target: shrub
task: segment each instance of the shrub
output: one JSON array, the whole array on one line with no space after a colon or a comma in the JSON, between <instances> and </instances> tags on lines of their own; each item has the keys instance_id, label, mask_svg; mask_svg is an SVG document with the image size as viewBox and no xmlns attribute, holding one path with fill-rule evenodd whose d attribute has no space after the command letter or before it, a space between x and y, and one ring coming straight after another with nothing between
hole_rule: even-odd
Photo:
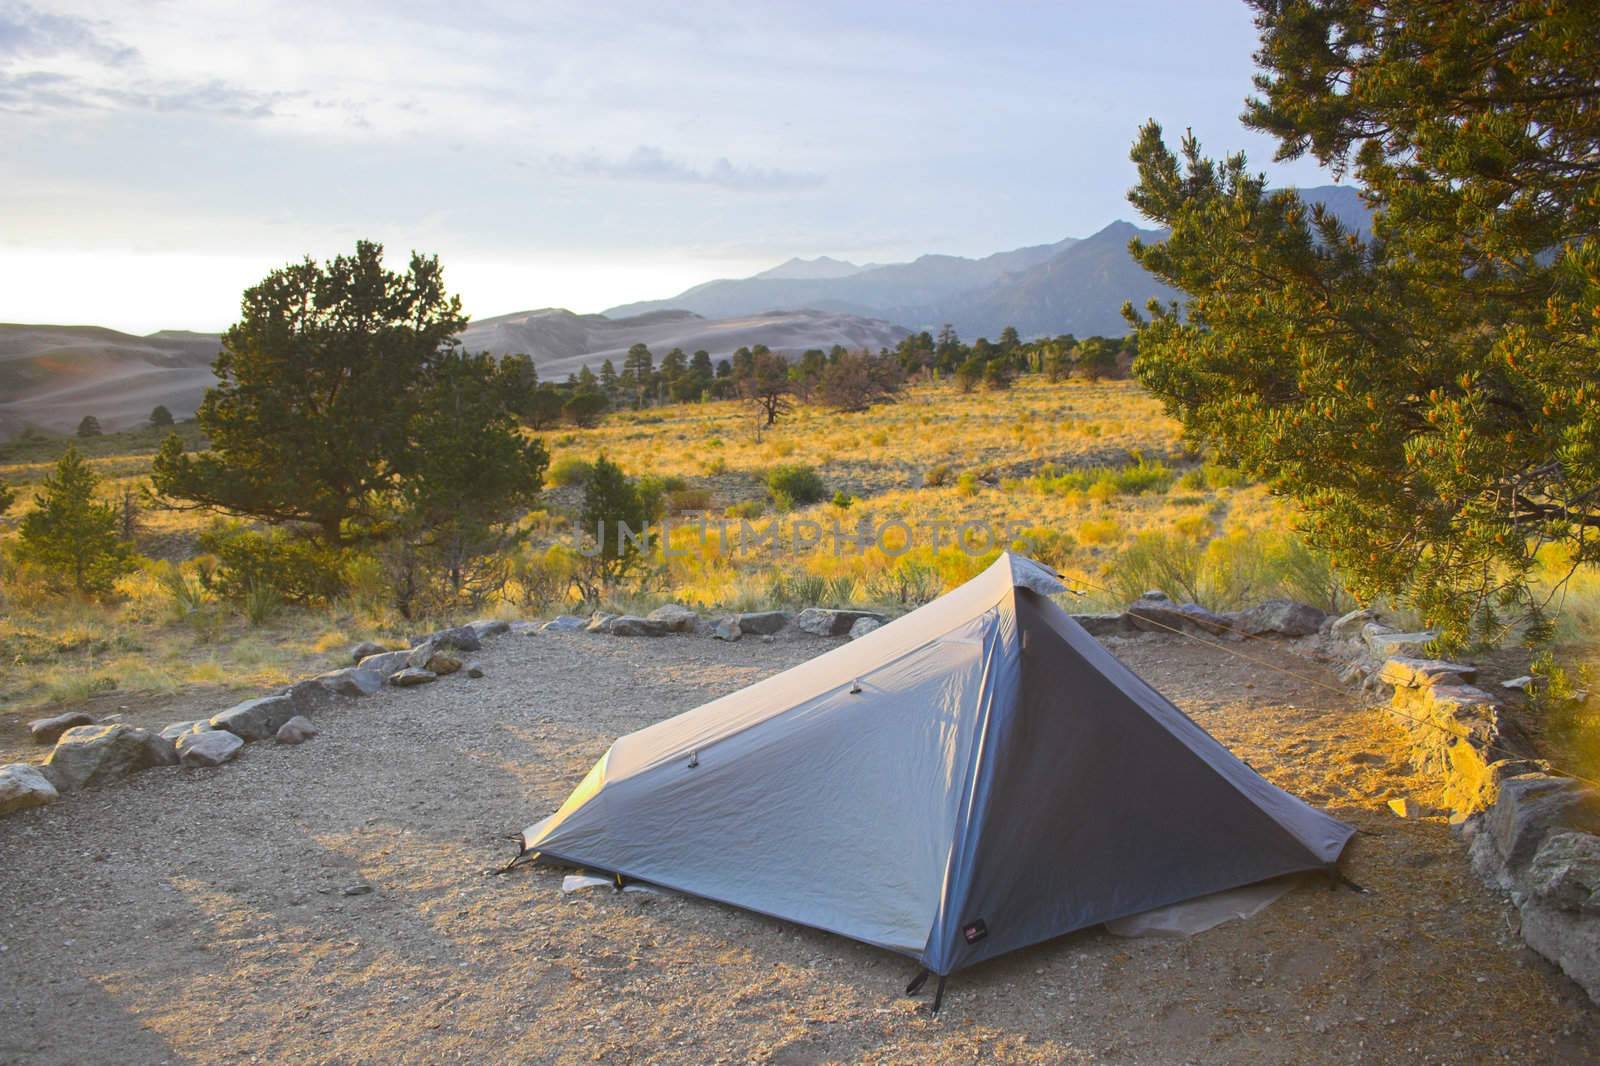
<instances>
[{"instance_id":1,"label":"shrub","mask_svg":"<svg viewBox=\"0 0 1600 1066\"><path fill-rule=\"evenodd\" d=\"M978 479L974 472L968 471L963 473L956 479L956 492L964 498L971 498L977 495L979 491Z\"/></svg>"},{"instance_id":2,"label":"shrub","mask_svg":"<svg viewBox=\"0 0 1600 1066\"><path fill-rule=\"evenodd\" d=\"M1100 545L1113 543L1121 539L1123 532L1121 525L1113 519L1091 519L1080 523L1077 532L1077 539L1087 545Z\"/></svg>"},{"instance_id":3,"label":"shrub","mask_svg":"<svg viewBox=\"0 0 1600 1066\"><path fill-rule=\"evenodd\" d=\"M79 438L89 438L103 435L102 427L95 416L90 415L83 418L78 425L76 433Z\"/></svg>"},{"instance_id":4,"label":"shrub","mask_svg":"<svg viewBox=\"0 0 1600 1066\"><path fill-rule=\"evenodd\" d=\"M708 511L712 503L712 495L709 489L694 487L683 487L669 491L667 498L667 508L670 513L679 514Z\"/></svg>"},{"instance_id":5,"label":"shrub","mask_svg":"<svg viewBox=\"0 0 1600 1066\"><path fill-rule=\"evenodd\" d=\"M836 490L831 502L834 506L841 509L848 509L854 502L854 498L849 494L842 490Z\"/></svg>"},{"instance_id":6,"label":"shrub","mask_svg":"<svg viewBox=\"0 0 1600 1066\"><path fill-rule=\"evenodd\" d=\"M820 477L812 467L798 464L782 464L771 469L766 476L766 487L774 502L782 509L786 510L819 502L827 497L826 489Z\"/></svg>"},{"instance_id":7,"label":"shrub","mask_svg":"<svg viewBox=\"0 0 1600 1066\"><path fill-rule=\"evenodd\" d=\"M340 551L276 528L263 532L228 523L215 525L200 536L200 547L218 558L217 568L211 580L213 589L223 598L257 612L270 590L283 601L300 604L329 602L345 591L344 558Z\"/></svg>"},{"instance_id":8,"label":"shrub","mask_svg":"<svg viewBox=\"0 0 1600 1066\"><path fill-rule=\"evenodd\" d=\"M1201 564L1205 548L1191 539L1164 532L1146 532L1138 535L1130 546L1118 556L1110 578L1112 588L1125 602L1131 602L1146 590L1159 589L1175 599L1190 601L1200 601Z\"/></svg>"},{"instance_id":9,"label":"shrub","mask_svg":"<svg viewBox=\"0 0 1600 1066\"><path fill-rule=\"evenodd\" d=\"M1202 468L1206 483L1213 489L1230 488L1249 483L1249 479L1244 473L1233 467L1215 463L1205 463Z\"/></svg>"},{"instance_id":10,"label":"shrub","mask_svg":"<svg viewBox=\"0 0 1600 1066\"><path fill-rule=\"evenodd\" d=\"M588 480L593 468L592 462L575 456L567 456L553 462L549 470L549 479L552 485L560 487L568 487L582 485Z\"/></svg>"},{"instance_id":11,"label":"shrub","mask_svg":"<svg viewBox=\"0 0 1600 1066\"><path fill-rule=\"evenodd\" d=\"M730 518L753 519L757 518L764 514L766 509L764 502L756 499L749 499L733 504L726 508L725 515Z\"/></svg>"},{"instance_id":12,"label":"shrub","mask_svg":"<svg viewBox=\"0 0 1600 1066\"><path fill-rule=\"evenodd\" d=\"M118 535L120 517L115 507L97 500L95 495L100 481L73 446L68 448L42 486L37 508L26 515L21 522L18 550L19 561L37 564L53 583L69 584L80 593L100 596L109 592L118 578L136 568L132 547Z\"/></svg>"},{"instance_id":13,"label":"shrub","mask_svg":"<svg viewBox=\"0 0 1600 1066\"><path fill-rule=\"evenodd\" d=\"M174 425L174 419L169 409L164 405L158 405L153 408L149 418L150 425L154 427L169 427Z\"/></svg>"},{"instance_id":14,"label":"shrub","mask_svg":"<svg viewBox=\"0 0 1600 1066\"><path fill-rule=\"evenodd\" d=\"M938 487L950 484L954 477L954 473L949 465L941 463L928 468L924 474L923 482L926 487Z\"/></svg>"}]
</instances>

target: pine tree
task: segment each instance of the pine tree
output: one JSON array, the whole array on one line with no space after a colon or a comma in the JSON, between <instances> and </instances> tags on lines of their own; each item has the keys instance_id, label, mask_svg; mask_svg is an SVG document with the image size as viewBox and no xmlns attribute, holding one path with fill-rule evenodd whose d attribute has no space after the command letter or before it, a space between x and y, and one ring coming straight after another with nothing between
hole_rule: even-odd
<instances>
[{"instance_id":1,"label":"pine tree","mask_svg":"<svg viewBox=\"0 0 1600 1066\"><path fill-rule=\"evenodd\" d=\"M154 427L169 427L174 425L174 419L169 409L164 405L156 405L149 416L149 424Z\"/></svg>"},{"instance_id":2,"label":"pine tree","mask_svg":"<svg viewBox=\"0 0 1600 1066\"><path fill-rule=\"evenodd\" d=\"M88 415L81 420L75 434L80 438L90 438L102 436L103 432L101 425L94 416Z\"/></svg>"},{"instance_id":3,"label":"pine tree","mask_svg":"<svg viewBox=\"0 0 1600 1066\"><path fill-rule=\"evenodd\" d=\"M53 582L69 583L77 591L89 596L108 593L117 579L135 567L131 546L118 536L119 515L116 507L95 499L99 480L74 446L63 455L35 498L35 508L22 519L18 551L21 559L37 564Z\"/></svg>"},{"instance_id":4,"label":"pine tree","mask_svg":"<svg viewBox=\"0 0 1600 1066\"><path fill-rule=\"evenodd\" d=\"M1270 192L1240 155L1207 159L1192 136L1171 151L1154 122L1143 128L1132 152L1140 178L1129 198L1147 217L1172 230L1165 243L1132 247L1144 268L1188 294L1187 308L1153 306L1137 327L1136 373L1193 437L1301 503L1309 540L1330 553L1342 576L1362 599L1382 595L1415 608L1453 642L1500 635L1505 625L1528 620L1530 640L1544 635L1544 596L1531 581L1541 548L1554 543L1572 568L1600 563L1600 407L1594 369L1600 362L1600 196L1600 5L1324 0L1301 4L1254 0L1261 37L1259 96L1248 103L1247 124L1278 137L1280 159L1309 154L1338 173L1353 173L1374 216L1369 240L1290 191Z\"/></svg>"}]
</instances>

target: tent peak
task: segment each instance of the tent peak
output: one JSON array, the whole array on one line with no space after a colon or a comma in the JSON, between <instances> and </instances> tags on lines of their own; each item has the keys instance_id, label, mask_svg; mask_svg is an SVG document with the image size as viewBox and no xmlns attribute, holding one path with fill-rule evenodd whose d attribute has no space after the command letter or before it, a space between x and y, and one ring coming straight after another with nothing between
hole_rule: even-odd
<instances>
[{"instance_id":1,"label":"tent peak","mask_svg":"<svg viewBox=\"0 0 1600 1066\"><path fill-rule=\"evenodd\" d=\"M1028 557L1005 550L994 565L996 568L1005 567L1013 586L1025 588L1045 598L1068 590L1055 571Z\"/></svg>"}]
</instances>

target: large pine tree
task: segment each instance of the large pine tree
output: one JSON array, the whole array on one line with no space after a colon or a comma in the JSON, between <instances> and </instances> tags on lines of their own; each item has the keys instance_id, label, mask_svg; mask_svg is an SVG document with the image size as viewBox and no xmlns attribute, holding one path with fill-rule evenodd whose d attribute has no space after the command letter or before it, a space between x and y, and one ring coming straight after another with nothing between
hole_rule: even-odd
<instances>
[{"instance_id":1,"label":"large pine tree","mask_svg":"<svg viewBox=\"0 0 1600 1066\"><path fill-rule=\"evenodd\" d=\"M1349 582L1364 596L1386 594L1413 605L1456 640L1531 617L1535 637L1550 588L1534 588L1536 554L1554 549L1571 568L1600 561L1600 74L1600 6L1499 0L1453 5L1420 0L1255 0L1262 72L1244 120L1280 139L1280 159L1308 154L1356 180L1375 215L1370 239L1348 231L1330 214L1287 191L1270 192L1240 156L1209 160L1191 137L1174 153L1153 122L1142 131L1132 153L1140 178L1129 199L1172 233L1163 244L1133 244L1136 259L1189 297L1184 308L1154 306L1138 325L1136 372L1190 433L1301 502L1311 540L1330 551Z\"/></svg>"}]
</instances>

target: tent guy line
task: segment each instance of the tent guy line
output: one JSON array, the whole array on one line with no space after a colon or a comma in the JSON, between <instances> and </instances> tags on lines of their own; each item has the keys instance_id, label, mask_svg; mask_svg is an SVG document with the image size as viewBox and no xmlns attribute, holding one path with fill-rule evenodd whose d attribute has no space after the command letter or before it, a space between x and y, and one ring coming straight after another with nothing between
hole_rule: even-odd
<instances>
[{"instance_id":1,"label":"tent guy line","mask_svg":"<svg viewBox=\"0 0 1600 1066\"><path fill-rule=\"evenodd\" d=\"M1265 660L1259 659L1129 608L1127 614L1203 646L1219 651L1268 671L1315 686L1344 697L1349 695L1348 690L1315 677L1284 668ZM1393 706L1385 707L1385 713L1434 730L1443 735L1454 736L1447 729L1435 722L1413 716ZM1553 773L1600 789L1600 781L1569 770L1551 763L1550 768ZM1513 759L1522 760L1529 757L1491 742L1482 742L1482 747ZM1083 579L1062 577L1063 581L1070 580L1091 589L1111 595L1116 593ZM1231 633L1244 640L1262 640L1259 636L1230 627L1225 627ZM1083 594L1067 589L1077 595Z\"/></svg>"}]
</instances>

